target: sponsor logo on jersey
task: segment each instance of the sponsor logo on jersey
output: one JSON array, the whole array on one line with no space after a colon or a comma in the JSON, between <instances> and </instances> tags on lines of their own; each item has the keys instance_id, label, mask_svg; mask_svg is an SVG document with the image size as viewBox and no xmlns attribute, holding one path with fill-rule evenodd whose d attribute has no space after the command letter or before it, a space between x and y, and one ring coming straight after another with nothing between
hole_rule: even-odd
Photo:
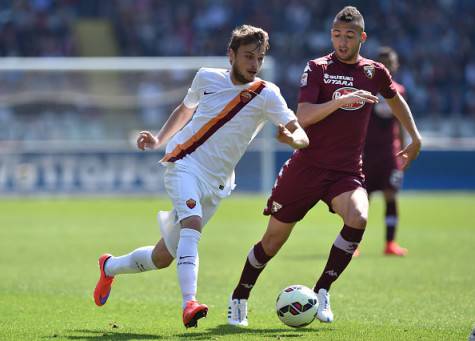
<instances>
[{"instance_id":1,"label":"sponsor logo on jersey","mask_svg":"<svg viewBox=\"0 0 475 341\"><path fill-rule=\"evenodd\" d=\"M375 69L374 65L365 65L363 68L364 72L367 77L367 78L371 79L373 78L375 73Z\"/></svg>"},{"instance_id":2,"label":"sponsor logo on jersey","mask_svg":"<svg viewBox=\"0 0 475 341\"><path fill-rule=\"evenodd\" d=\"M193 209L196 205L196 201L193 199L188 199L186 202L187 207L191 209Z\"/></svg>"},{"instance_id":3,"label":"sponsor logo on jersey","mask_svg":"<svg viewBox=\"0 0 475 341\"><path fill-rule=\"evenodd\" d=\"M331 75L327 73L324 73L323 77L324 79L323 80L325 84L338 85L349 86L353 86L353 84L354 78L349 76L337 75Z\"/></svg>"},{"instance_id":4,"label":"sponsor logo on jersey","mask_svg":"<svg viewBox=\"0 0 475 341\"><path fill-rule=\"evenodd\" d=\"M245 90L240 93L240 98L241 102L245 103L249 102L252 98L252 96L250 92L246 90Z\"/></svg>"},{"instance_id":5,"label":"sponsor logo on jersey","mask_svg":"<svg viewBox=\"0 0 475 341\"><path fill-rule=\"evenodd\" d=\"M347 94L352 93L358 90L358 89L351 87L344 87L336 90L333 94L332 98L335 99ZM341 109L345 110L349 110L354 111L352 110L357 110L363 107L365 103L364 101L360 101L355 103L346 105L341 107Z\"/></svg>"}]
</instances>

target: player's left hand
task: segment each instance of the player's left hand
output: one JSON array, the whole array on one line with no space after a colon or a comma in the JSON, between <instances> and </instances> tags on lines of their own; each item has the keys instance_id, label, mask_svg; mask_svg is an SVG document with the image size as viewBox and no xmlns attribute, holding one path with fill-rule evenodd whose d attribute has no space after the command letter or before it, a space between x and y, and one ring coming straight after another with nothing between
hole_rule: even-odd
<instances>
[{"instance_id":1,"label":"player's left hand","mask_svg":"<svg viewBox=\"0 0 475 341\"><path fill-rule=\"evenodd\" d=\"M398 153L396 155L397 157L402 159L402 166L403 170L406 170L409 166L412 161L416 159L419 154L421 147L421 142L419 141L413 141L412 143L407 146L402 150Z\"/></svg>"},{"instance_id":2,"label":"player's left hand","mask_svg":"<svg viewBox=\"0 0 475 341\"><path fill-rule=\"evenodd\" d=\"M284 125L280 124L279 124L278 128L278 132L276 137L279 142L287 144L291 144L293 141L294 140L292 134Z\"/></svg>"}]
</instances>

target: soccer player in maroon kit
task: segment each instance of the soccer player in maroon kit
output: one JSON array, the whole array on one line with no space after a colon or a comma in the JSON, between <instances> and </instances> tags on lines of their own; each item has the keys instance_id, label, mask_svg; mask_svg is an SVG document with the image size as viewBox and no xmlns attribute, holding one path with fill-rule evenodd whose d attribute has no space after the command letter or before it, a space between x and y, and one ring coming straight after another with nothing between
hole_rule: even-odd
<instances>
[{"instance_id":1,"label":"soccer player in maroon kit","mask_svg":"<svg viewBox=\"0 0 475 341\"><path fill-rule=\"evenodd\" d=\"M407 254L407 249L400 247L395 241L395 236L398 219L397 202L397 193L402 183L403 174L401 161L396 155L400 151L402 144L402 139L400 127L400 123L394 117L388 104L384 102L380 102L374 106L369 122L366 142L363 154L363 172L365 176L365 186L369 196L376 191L382 191L384 197L385 203L386 245L384 252L387 255L403 256ZM391 47L380 47L378 55L378 60L394 75L399 66L397 53ZM405 96L405 88L400 84L394 81L392 82L400 95Z\"/></svg>"},{"instance_id":2,"label":"soccer player in maroon kit","mask_svg":"<svg viewBox=\"0 0 475 341\"><path fill-rule=\"evenodd\" d=\"M334 52L326 56L309 61L302 75L297 116L301 126L305 128L310 140L309 146L294 153L281 169L264 213L270 217L267 229L261 240L250 250L238 284L229 299L228 324L243 326L248 325L247 314L247 301L251 290L268 261L276 254L288 238L294 226L318 201L323 200L331 210L342 218L344 225L331 248L327 263L314 288L319 301L317 318L323 322L333 322L333 314L330 307L329 289L331 285L341 274L352 259L352 255L362 238L367 221L368 209L368 198L362 172L362 155L370 113L379 93L385 98L392 111L407 131L412 140L408 146L398 153L404 169L417 157L421 146L421 139L407 103L397 92L388 70L381 64L360 56L359 51L367 36L364 30L364 21L362 15L355 7L347 6L336 15L331 30L331 36Z\"/></svg>"}]
</instances>

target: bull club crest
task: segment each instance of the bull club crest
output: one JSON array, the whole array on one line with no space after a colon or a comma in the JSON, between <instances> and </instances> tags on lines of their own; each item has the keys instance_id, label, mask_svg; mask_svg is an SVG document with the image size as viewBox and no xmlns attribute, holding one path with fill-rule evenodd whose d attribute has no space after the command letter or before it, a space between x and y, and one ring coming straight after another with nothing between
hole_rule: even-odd
<instances>
[{"instance_id":1,"label":"bull club crest","mask_svg":"<svg viewBox=\"0 0 475 341\"><path fill-rule=\"evenodd\" d=\"M245 90L240 93L240 98L241 102L245 103L249 102L252 98L252 94L249 91Z\"/></svg>"},{"instance_id":2,"label":"bull club crest","mask_svg":"<svg viewBox=\"0 0 475 341\"><path fill-rule=\"evenodd\" d=\"M372 79L374 77L375 71L375 67L372 65L366 65L363 67L365 75L370 79Z\"/></svg>"},{"instance_id":3,"label":"bull club crest","mask_svg":"<svg viewBox=\"0 0 475 341\"><path fill-rule=\"evenodd\" d=\"M196 205L196 201L193 199L188 199L186 202L187 207L191 209L193 209Z\"/></svg>"}]
</instances>

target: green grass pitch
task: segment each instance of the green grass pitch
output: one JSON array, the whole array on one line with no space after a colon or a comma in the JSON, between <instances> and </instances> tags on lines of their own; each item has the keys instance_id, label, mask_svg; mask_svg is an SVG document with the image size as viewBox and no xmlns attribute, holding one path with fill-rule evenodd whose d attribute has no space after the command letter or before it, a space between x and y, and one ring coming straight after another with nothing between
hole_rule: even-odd
<instances>
[{"instance_id":1,"label":"green grass pitch","mask_svg":"<svg viewBox=\"0 0 475 341\"><path fill-rule=\"evenodd\" d=\"M93 304L92 293L98 276L97 257L105 251L120 255L140 246L155 244L159 237L154 215L158 209L170 209L171 203L164 198L22 199L0 199L0 340L172 340L176 339L207 340L466 340L475 323L475 195L468 193L441 193L411 193L401 196L399 242L410 249L409 256L401 259L382 256L384 234L382 200L377 196L372 203L368 227L361 249L362 255L353 262L332 288L332 305L336 321L331 324L313 323L304 329L290 329L279 322L274 310L275 299L281 289L292 284L302 284L312 287L323 267L330 247L342 224L336 215L329 214L324 204L319 204L295 229L289 241L264 271L251 296L248 329L237 329L226 325L227 299L238 278L248 251L264 231L268 219L260 214L266 198L236 195L223 201L217 213L205 229L200 245L199 299L210 306L208 317L199 321L198 329L185 330L181 321L181 297L176 279L175 264L167 269L143 274L118 276L107 305L99 309Z\"/></svg>"}]
</instances>

